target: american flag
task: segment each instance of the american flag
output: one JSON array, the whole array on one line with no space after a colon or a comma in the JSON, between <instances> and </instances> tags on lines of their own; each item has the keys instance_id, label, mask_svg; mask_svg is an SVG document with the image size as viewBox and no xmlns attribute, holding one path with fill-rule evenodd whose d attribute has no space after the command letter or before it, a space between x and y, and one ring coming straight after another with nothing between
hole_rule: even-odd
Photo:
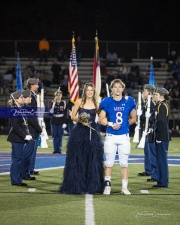
<instances>
[{"instance_id":1,"label":"american flag","mask_svg":"<svg viewBox=\"0 0 180 225\"><path fill-rule=\"evenodd\" d=\"M19 91L23 90L22 79L21 69L20 62L19 51L17 54L17 61L16 76L16 90Z\"/></svg>"},{"instance_id":2,"label":"american flag","mask_svg":"<svg viewBox=\"0 0 180 225\"><path fill-rule=\"evenodd\" d=\"M153 86L155 85L154 78L154 72L153 61L153 57L151 57L150 62L150 73L149 80L149 84Z\"/></svg>"},{"instance_id":3,"label":"american flag","mask_svg":"<svg viewBox=\"0 0 180 225\"><path fill-rule=\"evenodd\" d=\"M74 103L76 103L74 102L78 99L79 93L79 88L78 79L77 64L76 55L75 40L73 35L72 42L72 51L70 57L69 70L68 83L68 87L70 95L70 101Z\"/></svg>"},{"instance_id":4,"label":"american flag","mask_svg":"<svg viewBox=\"0 0 180 225\"><path fill-rule=\"evenodd\" d=\"M99 50L98 39L96 35L95 40L95 51L94 58L93 73L93 82L96 89L97 95L100 96L101 88L101 79L100 64Z\"/></svg>"}]
</instances>

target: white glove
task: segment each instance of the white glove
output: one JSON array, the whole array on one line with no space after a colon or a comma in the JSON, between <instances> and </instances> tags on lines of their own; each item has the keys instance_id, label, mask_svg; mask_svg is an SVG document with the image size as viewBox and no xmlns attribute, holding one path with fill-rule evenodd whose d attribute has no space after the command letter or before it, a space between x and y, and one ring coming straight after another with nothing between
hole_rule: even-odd
<instances>
[{"instance_id":1,"label":"white glove","mask_svg":"<svg viewBox=\"0 0 180 225\"><path fill-rule=\"evenodd\" d=\"M44 121L42 121L41 124L42 127L46 127L46 125Z\"/></svg>"},{"instance_id":2,"label":"white glove","mask_svg":"<svg viewBox=\"0 0 180 225\"><path fill-rule=\"evenodd\" d=\"M67 126L68 125L64 124L63 123L62 128L66 128Z\"/></svg>"},{"instance_id":3,"label":"white glove","mask_svg":"<svg viewBox=\"0 0 180 225\"><path fill-rule=\"evenodd\" d=\"M158 144L162 142L161 141L156 140L157 145Z\"/></svg>"},{"instance_id":4,"label":"white glove","mask_svg":"<svg viewBox=\"0 0 180 225\"><path fill-rule=\"evenodd\" d=\"M50 111L51 114L55 113L54 112L54 108L51 108Z\"/></svg>"},{"instance_id":5,"label":"white glove","mask_svg":"<svg viewBox=\"0 0 180 225\"><path fill-rule=\"evenodd\" d=\"M142 114L142 110L139 110L138 108L137 112L137 116L141 116Z\"/></svg>"},{"instance_id":6,"label":"white glove","mask_svg":"<svg viewBox=\"0 0 180 225\"><path fill-rule=\"evenodd\" d=\"M116 124L117 123L109 122L108 121L108 126L114 127Z\"/></svg>"},{"instance_id":7,"label":"white glove","mask_svg":"<svg viewBox=\"0 0 180 225\"><path fill-rule=\"evenodd\" d=\"M151 113L147 112L145 114L146 119L147 117L148 119L151 115Z\"/></svg>"},{"instance_id":8,"label":"white glove","mask_svg":"<svg viewBox=\"0 0 180 225\"><path fill-rule=\"evenodd\" d=\"M26 135L25 139L23 140L29 140L27 141L32 140L32 136L30 135Z\"/></svg>"}]
</instances>

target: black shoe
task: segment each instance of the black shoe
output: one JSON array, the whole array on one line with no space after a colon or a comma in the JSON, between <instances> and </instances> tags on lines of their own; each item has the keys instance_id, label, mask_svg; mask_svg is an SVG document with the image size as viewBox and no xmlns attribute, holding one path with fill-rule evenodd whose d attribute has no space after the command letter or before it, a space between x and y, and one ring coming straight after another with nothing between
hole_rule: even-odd
<instances>
[{"instance_id":1,"label":"black shoe","mask_svg":"<svg viewBox=\"0 0 180 225\"><path fill-rule=\"evenodd\" d=\"M25 177L27 178L23 178L21 179L28 180L36 180L36 178L34 177Z\"/></svg>"},{"instance_id":2,"label":"black shoe","mask_svg":"<svg viewBox=\"0 0 180 225\"><path fill-rule=\"evenodd\" d=\"M151 176L151 174L148 174L144 172L140 173L138 173L138 176Z\"/></svg>"},{"instance_id":3,"label":"black shoe","mask_svg":"<svg viewBox=\"0 0 180 225\"><path fill-rule=\"evenodd\" d=\"M152 178L149 179L147 179L147 182L156 182L158 181Z\"/></svg>"},{"instance_id":4,"label":"black shoe","mask_svg":"<svg viewBox=\"0 0 180 225\"><path fill-rule=\"evenodd\" d=\"M31 171L30 174L33 175L39 175L39 172L37 171Z\"/></svg>"},{"instance_id":5,"label":"black shoe","mask_svg":"<svg viewBox=\"0 0 180 225\"><path fill-rule=\"evenodd\" d=\"M14 186L27 186L27 184L25 183L21 183L17 184L11 184Z\"/></svg>"},{"instance_id":6,"label":"black shoe","mask_svg":"<svg viewBox=\"0 0 180 225\"><path fill-rule=\"evenodd\" d=\"M154 188L168 188L168 186L164 186L156 185L151 186Z\"/></svg>"}]
</instances>

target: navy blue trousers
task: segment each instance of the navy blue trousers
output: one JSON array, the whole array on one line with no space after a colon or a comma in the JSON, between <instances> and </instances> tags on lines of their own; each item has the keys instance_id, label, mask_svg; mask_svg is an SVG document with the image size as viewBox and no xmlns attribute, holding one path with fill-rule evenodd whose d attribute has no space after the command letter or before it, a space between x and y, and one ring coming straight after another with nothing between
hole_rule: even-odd
<instances>
[{"instance_id":1,"label":"navy blue trousers","mask_svg":"<svg viewBox=\"0 0 180 225\"><path fill-rule=\"evenodd\" d=\"M150 153L149 144L146 139L145 143L144 152L144 165L145 173L150 174L151 174L151 168L150 157Z\"/></svg>"},{"instance_id":2,"label":"navy blue trousers","mask_svg":"<svg viewBox=\"0 0 180 225\"><path fill-rule=\"evenodd\" d=\"M21 166L21 178L31 177L30 176L30 164L32 159L32 157L34 154L35 147L36 143L36 139L33 140L33 141L26 143L24 147L22 159ZM32 172L34 169L31 170Z\"/></svg>"},{"instance_id":3,"label":"navy blue trousers","mask_svg":"<svg viewBox=\"0 0 180 225\"><path fill-rule=\"evenodd\" d=\"M62 149L62 140L64 133L64 128L62 128L62 124L57 124L59 125L53 124L51 124L51 130L53 143L54 151L53 153L61 153Z\"/></svg>"},{"instance_id":4,"label":"navy blue trousers","mask_svg":"<svg viewBox=\"0 0 180 225\"><path fill-rule=\"evenodd\" d=\"M22 182L21 175L21 161L24 147L24 143L21 143L11 142L12 147L12 151L11 155L12 159L10 170L11 185L12 184L18 184Z\"/></svg>"},{"instance_id":5,"label":"navy blue trousers","mask_svg":"<svg viewBox=\"0 0 180 225\"><path fill-rule=\"evenodd\" d=\"M32 171L33 173L35 166L36 155L37 149L37 139L38 138L34 139L34 150L33 151L31 160L29 169L31 173Z\"/></svg>"},{"instance_id":6,"label":"navy blue trousers","mask_svg":"<svg viewBox=\"0 0 180 225\"><path fill-rule=\"evenodd\" d=\"M150 156L151 172L151 178L157 180L158 180L157 164L156 163L156 150L155 143L148 143L149 146Z\"/></svg>"},{"instance_id":7,"label":"navy blue trousers","mask_svg":"<svg viewBox=\"0 0 180 225\"><path fill-rule=\"evenodd\" d=\"M167 158L169 142L166 142L164 141L158 144L156 144L156 160L157 164L158 176L157 185L162 186L168 186L168 163Z\"/></svg>"},{"instance_id":8,"label":"navy blue trousers","mask_svg":"<svg viewBox=\"0 0 180 225\"><path fill-rule=\"evenodd\" d=\"M70 136L72 130L74 126L74 124L68 124L68 130Z\"/></svg>"}]
</instances>

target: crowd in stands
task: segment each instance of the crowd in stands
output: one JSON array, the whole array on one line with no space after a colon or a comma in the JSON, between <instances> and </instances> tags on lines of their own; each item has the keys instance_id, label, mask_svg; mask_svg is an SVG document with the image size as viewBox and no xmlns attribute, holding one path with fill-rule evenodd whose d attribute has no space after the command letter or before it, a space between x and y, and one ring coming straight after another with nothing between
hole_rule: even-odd
<instances>
[{"instance_id":1,"label":"crowd in stands","mask_svg":"<svg viewBox=\"0 0 180 225\"><path fill-rule=\"evenodd\" d=\"M42 63L44 59L45 64L48 60L48 56L50 47L48 40L44 37L39 42L39 52L40 50L39 64L35 64L31 60L28 66L22 69L23 88L26 88L26 80L29 78L39 78L40 82L40 89L43 82L44 88L49 87L54 84L60 85L65 97L68 93L68 75L69 73L68 62L66 66L64 62L69 60L69 54L67 51L65 46L60 46L57 50L53 55L54 61L48 71L44 70ZM149 68L143 70L129 57L125 57L120 61L117 54L114 50L110 50L104 58L100 58L100 63L102 83L101 97L107 97L106 84L110 85L111 81L116 78L120 79L126 84L126 88L124 94L128 95L133 96L134 90L140 89L143 85L149 83ZM168 90L172 90L170 92L171 97L174 99L171 104L173 108L179 107L176 100L178 98L180 98L180 51L178 55L175 51L172 51L165 61L158 65L163 69L168 72L167 80L165 79L164 87ZM4 74L0 74L0 94L8 94L11 89L15 91L15 87L16 71L15 66L10 66ZM79 35L76 39L77 62L80 62L83 55L84 44L81 42L81 38ZM62 61L65 66L62 69ZM155 61L153 66L156 68Z\"/></svg>"},{"instance_id":2,"label":"crowd in stands","mask_svg":"<svg viewBox=\"0 0 180 225\"><path fill-rule=\"evenodd\" d=\"M106 97L106 82L109 86L111 82L114 78L119 78L126 84L126 88L124 94L132 96L134 89L138 89L143 87L143 85L149 83L149 70L140 70L139 66L134 62L133 63L131 58L127 60L125 59L121 61L120 66L117 67L118 63L118 57L116 52L110 51L105 58L100 58L100 64L102 79L102 84L101 97ZM180 98L180 51L177 55L175 51L172 51L165 61L161 63L154 63L154 68L160 67L169 73L164 84L164 86L167 90L171 90L170 94L173 99L171 102L171 107L176 109L180 107L177 103L177 99ZM128 63L131 62L131 64ZM161 78L164 79L164 77ZM156 70L155 73L156 75Z\"/></svg>"}]
</instances>

